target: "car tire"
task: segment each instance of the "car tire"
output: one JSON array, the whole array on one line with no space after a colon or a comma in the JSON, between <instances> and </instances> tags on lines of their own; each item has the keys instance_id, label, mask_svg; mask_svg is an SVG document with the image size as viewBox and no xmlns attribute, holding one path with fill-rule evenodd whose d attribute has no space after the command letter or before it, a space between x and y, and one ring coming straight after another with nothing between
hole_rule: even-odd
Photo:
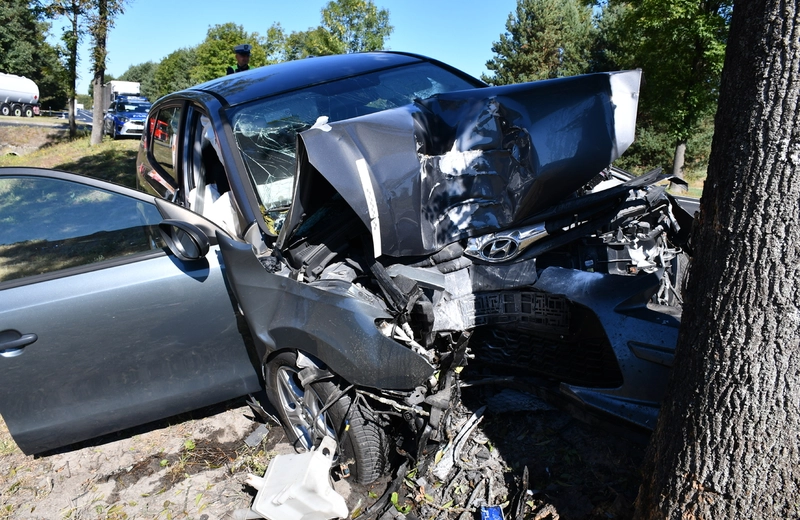
<instances>
[{"instance_id":1,"label":"car tire","mask_svg":"<svg viewBox=\"0 0 800 520\"><path fill-rule=\"evenodd\" d=\"M12 105L11 110L13 116L17 117L21 117L22 115L22 107L19 105Z\"/></svg>"},{"instance_id":2,"label":"car tire","mask_svg":"<svg viewBox=\"0 0 800 520\"><path fill-rule=\"evenodd\" d=\"M4 103L5 104L0 105L0 113L4 116L9 116L11 113L11 109L9 105Z\"/></svg>"},{"instance_id":3,"label":"car tire","mask_svg":"<svg viewBox=\"0 0 800 520\"><path fill-rule=\"evenodd\" d=\"M33 111L33 107L28 105L25 105L23 109L24 116L30 118L32 118L34 114Z\"/></svg>"},{"instance_id":4,"label":"car tire","mask_svg":"<svg viewBox=\"0 0 800 520\"><path fill-rule=\"evenodd\" d=\"M362 484L369 484L384 474L387 467L388 444L386 435L373 410L367 405L353 400L350 394L344 393L325 413L324 423L328 435L340 437L338 461L348 464L350 475ZM296 447L308 449L314 435L310 431L312 418L308 416L319 412L331 396L339 394L343 386L338 378L331 377L311 383L309 389L303 388L298 374L301 370L297 365L297 354L286 351L278 354L266 364L265 373L268 398L277 411L289 439ZM317 428L321 428L323 421L317 420Z\"/></svg>"}]
</instances>

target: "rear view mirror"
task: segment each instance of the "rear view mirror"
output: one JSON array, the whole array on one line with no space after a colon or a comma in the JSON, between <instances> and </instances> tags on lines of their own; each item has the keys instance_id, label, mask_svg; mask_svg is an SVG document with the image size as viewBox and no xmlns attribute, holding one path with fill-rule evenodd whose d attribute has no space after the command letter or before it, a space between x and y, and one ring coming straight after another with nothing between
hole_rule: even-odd
<instances>
[{"instance_id":1,"label":"rear view mirror","mask_svg":"<svg viewBox=\"0 0 800 520\"><path fill-rule=\"evenodd\" d=\"M209 252L210 242L208 236L198 227L182 221L168 219L163 221L159 225L159 230L170 251L179 259L185 261L191 261L203 258Z\"/></svg>"}]
</instances>

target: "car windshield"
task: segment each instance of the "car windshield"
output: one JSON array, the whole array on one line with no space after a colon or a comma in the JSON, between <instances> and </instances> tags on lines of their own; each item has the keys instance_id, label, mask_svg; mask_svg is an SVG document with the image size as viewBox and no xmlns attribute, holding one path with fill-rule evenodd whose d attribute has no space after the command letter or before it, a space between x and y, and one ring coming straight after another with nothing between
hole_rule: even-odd
<instances>
[{"instance_id":1,"label":"car windshield","mask_svg":"<svg viewBox=\"0 0 800 520\"><path fill-rule=\"evenodd\" d=\"M277 233L282 222L282 216L291 201L295 168L296 134L309 128L323 115L331 122L368 114L409 104L416 99L423 99L439 93L474 88L478 85L430 63L423 63L410 66L380 71L313 86L259 100L231 109L229 115L235 137L270 231Z\"/></svg>"},{"instance_id":2,"label":"car windshield","mask_svg":"<svg viewBox=\"0 0 800 520\"><path fill-rule=\"evenodd\" d=\"M127 112L148 113L151 107L151 103L120 103L117 107L117 111L122 112Z\"/></svg>"}]
</instances>

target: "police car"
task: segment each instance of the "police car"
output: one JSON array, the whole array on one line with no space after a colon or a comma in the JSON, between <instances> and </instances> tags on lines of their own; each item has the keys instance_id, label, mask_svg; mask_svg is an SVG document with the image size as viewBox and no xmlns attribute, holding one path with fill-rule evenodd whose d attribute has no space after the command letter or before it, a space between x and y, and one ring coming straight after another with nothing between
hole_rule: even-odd
<instances>
[{"instance_id":1,"label":"police car","mask_svg":"<svg viewBox=\"0 0 800 520\"><path fill-rule=\"evenodd\" d=\"M138 137L142 135L144 127L145 120L152 104L145 97L135 96L118 96L109 108L104 117L104 132L114 138L125 136L133 136Z\"/></svg>"}]
</instances>

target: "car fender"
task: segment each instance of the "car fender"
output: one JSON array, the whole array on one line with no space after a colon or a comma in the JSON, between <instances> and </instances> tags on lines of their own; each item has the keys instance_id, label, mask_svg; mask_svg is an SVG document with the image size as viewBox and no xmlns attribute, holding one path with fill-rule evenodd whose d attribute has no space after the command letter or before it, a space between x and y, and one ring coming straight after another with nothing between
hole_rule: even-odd
<instances>
[{"instance_id":1,"label":"car fender","mask_svg":"<svg viewBox=\"0 0 800 520\"><path fill-rule=\"evenodd\" d=\"M403 390L413 389L426 381L435 370L425 359L408 348L382 334L374 323L376 319L392 319L377 299L371 302L365 294L357 297L347 291L347 284L332 284L329 290L300 282L279 274L270 273L254 254L251 246L219 233L217 237L224 258L226 273L248 324L262 360L276 350L295 349L320 359L335 373L354 385L376 388Z\"/></svg>"}]
</instances>

